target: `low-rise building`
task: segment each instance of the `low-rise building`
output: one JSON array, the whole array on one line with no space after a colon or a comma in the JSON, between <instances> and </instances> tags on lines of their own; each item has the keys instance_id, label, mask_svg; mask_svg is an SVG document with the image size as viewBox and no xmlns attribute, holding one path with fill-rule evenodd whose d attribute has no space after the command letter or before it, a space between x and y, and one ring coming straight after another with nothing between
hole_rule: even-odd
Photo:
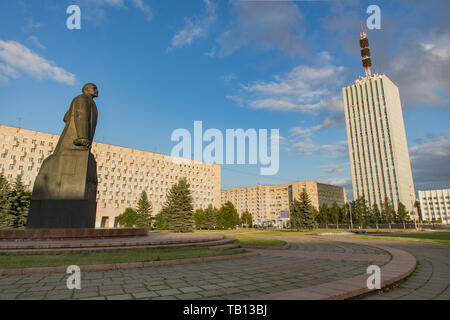
<instances>
[{"instance_id":1,"label":"low-rise building","mask_svg":"<svg viewBox=\"0 0 450 320\"><path fill-rule=\"evenodd\" d=\"M318 210L321 205L325 203L331 207L335 201L341 207L346 203L346 197L345 188L311 181L299 181L288 184L278 185L258 185L246 188L235 188L228 190L222 190L221 195L221 200L222 204L228 201L232 202L235 206L239 214L247 211L251 213L253 217L254 223L259 224L270 223L274 225L283 223L283 218L289 210L294 198L299 198L300 193L305 189L308 194L312 205Z\"/></svg>"},{"instance_id":2,"label":"low-rise building","mask_svg":"<svg viewBox=\"0 0 450 320\"><path fill-rule=\"evenodd\" d=\"M194 209L205 208L210 204L220 207L221 170L219 165L179 158L166 155L112 145L94 142L92 146L92 152L97 162L98 184L96 227L114 227L114 219L128 207L135 207L143 190L147 192L149 200L153 207L152 216L157 214L166 200L166 193L179 179L185 177L190 185L193 198ZM0 173L3 169L4 175L11 181L19 174L23 173L23 181L27 188L31 190L43 160L52 153L60 136L8 126L0 125Z\"/></svg>"},{"instance_id":3,"label":"low-rise building","mask_svg":"<svg viewBox=\"0 0 450 320\"><path fill-rule=\"evenodd\" d=\"M440 221L444 224L450 224L450 189L442 189L440 190L436 190L418 191L421 211L421 215L423 220L428 221Z\"/></svg>"}]
</instances>

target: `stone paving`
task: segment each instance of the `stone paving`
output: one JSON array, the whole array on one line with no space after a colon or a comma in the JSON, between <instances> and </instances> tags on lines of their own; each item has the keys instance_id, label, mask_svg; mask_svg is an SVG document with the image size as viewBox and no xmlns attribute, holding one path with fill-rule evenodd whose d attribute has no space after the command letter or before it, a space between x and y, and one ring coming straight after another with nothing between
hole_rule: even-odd
<instances>
[{"instance_id":1,"label":"stone paving","mask_svg":"<svg viewBox=\"0 0 450 320\"><path fill-rule=\"evenodd\" d=\"M381 266L389 262L390 256L386 251L365 245L332 241L303 236L298 238L289 238L292 245L289 250L260 250L261 255L249 258L212 262L170 266L82 273L81 290L68 290L66 286L67 274L0 276L0 299L48 299L52 300L67 299L180 299L221 299L247 299L267 294L308 287L365 274L368 266L374 264Z\"/></svg>"},{"instance_id":2,"label":"stone paving","mask_svg":"<svg viewBox=\"0 0 450 320\"><path fill-rule=\"evenodd\" d=\"M376 241L391 247L403 250L408 252L415 256L417 263L416 269L412 275L406 279L386 290L379 291L362 297L362 299L371 300L450 300L450 245L444 244L417 242L383 241Z\"/></svg>"}]
</instances>

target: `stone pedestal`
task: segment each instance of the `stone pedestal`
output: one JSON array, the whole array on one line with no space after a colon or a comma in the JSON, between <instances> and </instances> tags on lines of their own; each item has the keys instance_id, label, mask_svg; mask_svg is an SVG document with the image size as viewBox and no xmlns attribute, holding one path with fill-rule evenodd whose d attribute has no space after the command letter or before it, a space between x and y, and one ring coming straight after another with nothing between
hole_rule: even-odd
<instances>
[{"instance_id":1,"label":"stone pedestal","mask_svg":"<svg viewBox=\"0 0 450 320\"><path fill-rule=\"evenodd\" d=\"M89 228L95 228L97 185L97 177L96 162L94 157L89 150L77 149L58 151L46 159L43 163L34 185L27 224L27 228L34 229Z\"/></svg>"}]
</instances>

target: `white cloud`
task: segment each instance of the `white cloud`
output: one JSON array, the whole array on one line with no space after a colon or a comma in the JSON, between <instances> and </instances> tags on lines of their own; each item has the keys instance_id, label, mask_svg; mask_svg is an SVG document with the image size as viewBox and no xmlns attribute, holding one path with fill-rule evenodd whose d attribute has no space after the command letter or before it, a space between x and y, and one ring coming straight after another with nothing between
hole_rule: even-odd
<instances>
[{"instance_id":1,"label":"white cloud","mask_svg":"<svg viewBox=\"0 0 450 320\"><path fill-rule=\"evenodd\" d=\"M203 11L199 17L195 16L191 18L185 18L185 23L184 27L175 34L172 39L170 48L179 48L185 46L190 46L195 39L200 38L206 36L210 27L217 19L216 11L217 7L216 3L210 0L204 0L205 7Z\"/></svg>"},{"instance_id":2,"label":"white cloud","mask_svg":"<svg viewBox=\"0 0 450 320\"><path fill-rule=\"evenodd\" d=\"M129 2L131 6L143 12L148 20L152 20L153 16L153 12L151 7L146 3L146 0L76 0L82 7L83 12L86 14L87 19L92 20L96 20L105 18L105 12L104 7L110 7L118 9L128 9L127 5ZM84 11L83 8L88 8Z\"/></svg>"},{"instance_id":3,"label":"white cloud","mask_svg":"<svg viewBox=\"0 0 450 320\"><path fill-rule=\"evenodd\" d=\"M332 112L343 112L343 107L341 97L330 93L337 91L342 82L342 74L345 68L330 65L319 67L314 67L302 65L296 67L286 74L282 75L275 75L272 81L256 81L248 85L242 84L239 91L243 101L246 101L247 105L255 109L262 109L275 111L292 112L313 112L326 110Z\"/></svg>"},{"instance_id":4,"label":"white cloud","mask_svg":"<svg viewBox=\"0 0 450 320\"><path fill-rule=\"evenodd\" d=\"M339 165L331 164L329 165L321 166L322 171L323 171L327 173L339 173L344 171L344 169Z\"/></svg>"},{"instance_id":5,"label":"white cloud","mask_svg":"<svg viewBox=\"0 0 450 320\"><path fill-rule=\"evenodd\" d=\"M30 36L29 39L29 41L33 43L36 47L42 50L46 50L46 47L39 41L38 37L34 36Z\"/></svg>"},{"instance_id":6,"label":"white cloud","mask_svg":"<svg viewBox=\"0 0 450 320\"><path fill-rule=\"evenodd\" d=\"M144 2L144 0L132 0L134 6L143 12L146 16L148 20L151 20L153 17L153 13L151 7Z\"/></svg>"},{"instance_id":7,"label":"white cloud","mask_svg":"<svg viewBox=\"0 0 450 320\"><path fill-rule=\"evenodd\" d=\"M332 185L345 187L346 191L347 191L352 188L352 179L349 177L344 177L340 178L332 178L321 180L319 180L319 182Z\"/></svg>"},{"instance_id":8,"label":"white cloud","mask_svg":"<svg viewBox=\"0 0 450 320\"><path fill-rule=\"evenodd\" d=\"M333 158L348 158L348 147L347 140L342 140L335 144L329 145L323 145L318 148L319 152L326 156L326 157Z\"/></svg>"},{"instance_id":9,"label":"white cloud","mask_svg":"<svg viewBox=\"0 0 450 320\"><path fill-rule=\"evenodd\" d=\"M59 67L36 54L26 47L15 41L6 41L0 40L0 61L4 61L0 66L0 71L3 77L7 77L17 78L19 75L19 71L23 72L38 79L49 79L70 85L74 84L76 79L75 75Z\"/></svg>"}]
</instances>

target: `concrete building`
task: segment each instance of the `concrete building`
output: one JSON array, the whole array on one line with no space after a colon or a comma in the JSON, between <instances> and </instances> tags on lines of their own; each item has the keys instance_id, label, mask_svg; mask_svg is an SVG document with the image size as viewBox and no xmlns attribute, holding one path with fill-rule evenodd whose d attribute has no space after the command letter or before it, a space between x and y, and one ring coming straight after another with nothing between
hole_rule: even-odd
<instances>
[{"instance_id":1,"label":"concrete building","mask_svg":"<svg viewBox=\"0 0 450 320\"><path fill-rule=\"evenodd\" d=\"M410 212L414 209L415 194L412 173L403 118L402 109L398 87L384 74L371 74L370 69L371 64L369 56L368 43L364 30L362 30L361 37L362 56L364 57L363 64L366 69L366 76L359 79L353 84L342 89L344 102L349 154L351 169L353 190L355 199L362 196L371 204L376 203L380 206L386 196L391 200L397 210L399 201L403 203Z\"/></svg>"},{"instance_id":2,"label":"concrete building","mask_svg":"<svg viewBox=\"0 0 450 320\"><path fill-rule=\"evenodd\" d=\"M220 165L205 163L150 152L93 142L92 151L97 161L98 183L97 210L96 227L113 227L115 217L122 213L127 207L135 207L142 191L145 189L153 206L153 216L158 213L166 199L166 193L180 178L186 177L190 185L194 202L194 208L206 208L210 203L219 208L220 204L221 173ZM43 160L51 154L60 136L8 126L0 125L0 169L11 182L22 171L24 184L31 190Z\"/></svg>"},{"instance_id":3,"label":"concrete building","mask_svg":"<svg viewBox=\"0 0 450 320\"><path fill-rule=\"evenodd\" d=\"M291 204L294 198L298 198L301 192L306 189L313 206L317 209L325 202L329 207L335 202L340 206L344 205L346 201L346 194L344 188L310 181L298 181L290 184L276 185L272 186L266 185L258 185L246 188L235 188L228 190L222 190L221 195L221 199L222 205L228 201L232 202L240 215L245 211L250 212L253 217L254 223L260 224L267 223L278 224L282 223L282 212L289 212Z\"/></svg>"},{"instance_id":4,"label":"concrete building","mask_svg":"<svg viewBox=\"0 0 450 320\"><path fill-rule=\"evenodd\" d=\"M419 198L421 211L422 220L430 221L434 221L441 220L443 224L450 224L450 189L443 189L439 190L418 191Z\"/></svg>"}]
</instances>

